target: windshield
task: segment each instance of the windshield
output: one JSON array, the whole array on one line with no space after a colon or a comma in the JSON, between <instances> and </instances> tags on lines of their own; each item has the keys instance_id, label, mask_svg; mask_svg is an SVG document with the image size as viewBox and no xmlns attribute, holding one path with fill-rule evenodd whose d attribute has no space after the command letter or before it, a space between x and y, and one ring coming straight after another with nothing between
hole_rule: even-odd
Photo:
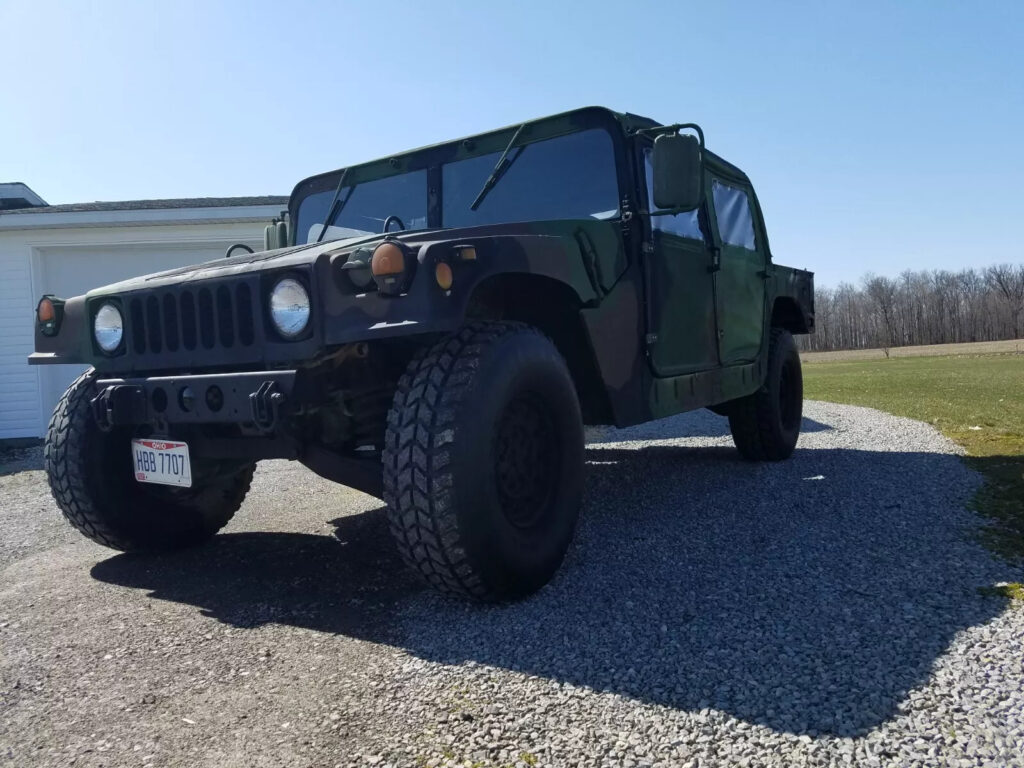
<instances>
[{"instance_id":1,"label":"windshield","mask_svg":"<svg viewBox=\"0 0 1024 768\"><path fill-rule=\"evenodd\" d=\"M499 152L445 164L442 168L443 209L442 220L445 228L508 222L557 219L612 218L618 214L618 191L611 138L606 131L593 129L527 145L475 212L469 209L503 153Z\"/></svg>"},{"instance_id":2,"label":"windshield","mask_svg":"<svg viewBox=\"0 0 1024 768\"><path fill-rule=\"evenodd\" d=\"M434 222L428 218L428 170L423 169L344 187L342 200L351 188L351 196L325 234L324 240L381 233L386 219L395 215L406 230L433 227L458 227L512 222L569 219L609 219L619 215L619 195L612 137L602 129L592 129L524 145L508 170L493 187L476 211L469 210L502 155L501 151L440 164L441 184L440 209ZM296 244L314 242L319 235L335 192L332 188L306 196L299 204L296 227ZM402 228L393 219L389 227L393 231Z\"/></svg>"},{"instance_id":3,"label":"windshield","mask_svg":"<svg viewBox=\"0 0 1024 768\"><path fill-rule=\"evenodd\" d=\"M351 188L351 195L324 235L324 240L352 237L382 232L385 221L389 216L397 216L406 229L421 229L427 227L427 175L425 169L362 183L353 188L343 187L341 199L345 199ZM333 189L305 197L300 207L296 243L315 242L319 236L333 196ZM401 228L396 224L391 224L392 231Z\"/></svg>"}]
</instances>

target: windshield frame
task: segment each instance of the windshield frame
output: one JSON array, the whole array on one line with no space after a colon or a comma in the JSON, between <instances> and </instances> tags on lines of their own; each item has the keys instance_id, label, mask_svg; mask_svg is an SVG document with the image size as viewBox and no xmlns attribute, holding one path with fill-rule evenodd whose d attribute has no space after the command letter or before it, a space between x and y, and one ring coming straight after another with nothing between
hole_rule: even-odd
<instances>
[{"instance_id":1,"label":"windshield frame","mask_svg":"<svg viewBox=\"0 0 1024 768\"><path fill-rule=\"evenodd\" d=\"M590 107L511 126L480 134L418 149L348 167L345 179L345 188L362 183L419 170L427 170L427 229L442 229L442 165L453 161L502 152L519 128L524 128L520 143L524 145L592 129L602 129L610 136L619 198L619 214L608 221L617 221L636 195L627 137L622 124L612 111L598 107ZM291 244L297 244L299 207L307 196L336 189L341 175L347 169L338 169L301 180L294 189L289 200L290 231Z\"/></svg>"}]
</instances>

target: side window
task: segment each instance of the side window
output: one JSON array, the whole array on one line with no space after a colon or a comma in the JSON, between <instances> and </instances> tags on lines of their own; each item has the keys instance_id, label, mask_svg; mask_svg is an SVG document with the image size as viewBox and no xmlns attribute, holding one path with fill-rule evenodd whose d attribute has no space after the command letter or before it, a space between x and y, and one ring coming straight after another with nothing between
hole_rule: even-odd
<instances>
[{"instance_id":1,"label":"side window","mask_svg":"<svg viewBox=\"0 0 1024 768\"><path fill-rule=\"evenodd\" d=\"M719 235L723 243L751 250L756 250L754 230L749 200L745 191L714 179L712 184L713 200Z\"/></svg>"},{"instance_id":2,"label":"side window","mask_svg":"<svg viewBox=\"0 0 1024 768\"><path fill-rule=\"evenodd\" d=\"M693 211L671 215L651 217L652 227L656 230L686 238L703 241L707 241L700 226L699 215L699 209ZM653 178L651 157L652 149L644 148L645 173L648 201L653 201Z\"/></svg>"}]
</instances>

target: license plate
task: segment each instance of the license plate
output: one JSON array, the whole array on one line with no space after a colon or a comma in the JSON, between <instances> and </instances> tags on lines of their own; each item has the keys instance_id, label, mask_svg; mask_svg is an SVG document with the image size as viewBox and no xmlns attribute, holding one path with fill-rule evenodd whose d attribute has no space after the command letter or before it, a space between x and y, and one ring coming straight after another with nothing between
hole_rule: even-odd
<instances>
[{"instance_id":1,"label":"license plate","mask_svg":"<svg viewBox=\"0 0 1024 768\"><path fill-rule=\"evenodd\" d=\"M191 487L192 481L188 447L187 443L145 439L136 439L131 442L135 479L139 482L161 484L182 487Z\"/></svg>"}]
</instances>

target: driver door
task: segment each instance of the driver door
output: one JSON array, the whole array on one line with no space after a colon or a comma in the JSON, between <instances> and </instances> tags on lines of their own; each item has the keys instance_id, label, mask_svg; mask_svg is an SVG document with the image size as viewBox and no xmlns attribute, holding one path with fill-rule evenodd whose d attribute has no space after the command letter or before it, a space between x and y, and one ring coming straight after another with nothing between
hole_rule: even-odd
<instances>
[{"instance_id":1,"label":"driver door","mask_svg":"<svg viewBox=\"0 0 1024 768\"><path fill-rule=\"evenodd\" d=\"M660 377L679 375L712 369L719 365L712 249L705 204L700 210L669 216L649 216L652 248L645 258L648 281L649 322L648 337L649 359L656 375ZM653 207L651 149L646 146L643 155L649 209Z\"/></svg>"}]
</instances>

